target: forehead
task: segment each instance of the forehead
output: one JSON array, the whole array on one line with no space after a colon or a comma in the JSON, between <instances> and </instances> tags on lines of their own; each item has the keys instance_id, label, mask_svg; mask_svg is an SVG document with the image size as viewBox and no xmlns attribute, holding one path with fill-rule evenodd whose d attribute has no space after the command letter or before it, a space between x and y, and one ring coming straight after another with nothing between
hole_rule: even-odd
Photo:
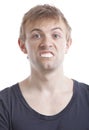
<instances>
[{"instance_id":1,"label":"forehead","mask_svg":"<svg viewBox=\"0 0 89 130\"><path fill-rule=\"evenodd\" d=\"M42 19L40 20L38 20L34 22L30 22L28 21L25 26L25 30L26 32L34 30L36 28L37 28L43 31L49 31L53 28L59 28L64 32L66 32L66 27L64 23L60 18L60 20L48 19L43 19L45 20Z\"/></svg>"}]
</instances>

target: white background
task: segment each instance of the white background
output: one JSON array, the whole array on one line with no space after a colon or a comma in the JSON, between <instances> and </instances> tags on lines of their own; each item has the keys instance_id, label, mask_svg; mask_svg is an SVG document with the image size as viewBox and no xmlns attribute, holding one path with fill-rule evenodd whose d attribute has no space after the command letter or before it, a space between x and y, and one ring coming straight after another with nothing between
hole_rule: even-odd
<instances>
[{"instance_id":1,"label":"white background","mask_svg":"<svg viewBox=\"0 0 89 130\"><path fill-rule=\"evenodd\" d=\"M88 0L40 0L3 0L0 4L0 90L5 88L25 78L30 74L30 70L29 63L26 57L20 50L18 44L18 40L19 30L22 18L25 12L26 12L32 7L35 5L40 4L51 4L56 6L61 9L61 10L64 14L72 28L72 38L73 42L68 54L66 55L64 65L64 70L66 75L71 78L84 82L89 84L89 7Z\"/></svg>"}]
</instances>

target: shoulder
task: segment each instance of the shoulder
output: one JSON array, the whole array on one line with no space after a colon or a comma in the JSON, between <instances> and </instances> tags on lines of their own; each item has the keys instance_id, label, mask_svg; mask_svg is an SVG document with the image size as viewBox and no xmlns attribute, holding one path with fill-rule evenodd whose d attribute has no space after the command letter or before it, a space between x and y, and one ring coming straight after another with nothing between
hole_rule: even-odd
<instances>
[{"instance_id":1,"label":"shoulder","mask_svg":"<svg viewBox=\"0 0 89 130\"><path fill-rule=\"evenodd\" d=\"M74 81L74 85L78 87L79 89L84 90L89 90L89 85L83 82L82 82L75 80Z\"/></svg>"},{"instance_id":2,"label":"shoulder","mask_svg":"<svg viewBox=\"0 0 89 130\"><path fill-rule=\"evenodd\" d=\"M7 87L4 89L0 91L0 99L2 96L5 97L10 96L13 92L14 89L18 87L18 83L15 84L9 87Z\"/></svg>"},{"instance_id":3,"label":"shoulder","mask_svg":"<svg viewBox=\"0 0 89 130\"><path fill-rule=\"evenodd\" d=\"M9 120L8 117L9 119L9 115L11 118L11 110L13 106L13 102L14 102L16 98L15 97L16 93L15 95L16 91L16 88L18 88L18 84L14 84L16 85L13 85L4 89L0 91L0 120L3 124L4 121L4 125L6 120L6 125ZM14 107L15 109L15 106Z\"/></svg>"},{"instance_id":4,"label":"shoulder","mask_svg":"<svg viewBox=\"0 0 89 130\"><path fill-rule=\"evenodd\" d=\"M89 99L89 85L83 82L79 82L81 81L74 80L74 89L80 97L85 97Z\"/></svg>"},{"instance_id":5,"label":"shoulder","mask_svg":"<svg viewBox=\"0 0 89 130\"><path fill-rule=\"evenodd\" d=\"M12 97L15 97L15 93L16 93L18 87L18 83L17 83L13 85L4 89L0 91L0 105L2 105L6 107L10 105Z\"/></svg>"}]
</instances>

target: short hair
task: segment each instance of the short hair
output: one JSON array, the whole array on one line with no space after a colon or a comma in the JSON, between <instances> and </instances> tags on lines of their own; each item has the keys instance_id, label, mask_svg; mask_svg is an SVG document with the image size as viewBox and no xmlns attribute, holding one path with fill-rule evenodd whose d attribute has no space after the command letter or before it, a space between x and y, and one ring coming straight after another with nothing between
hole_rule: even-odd
<instances>
[{"instance_id":1,"label":"short hair","mask_svg":"<svg viewBox=\"0 0 89 130\"><path fill-rule=\"evenodd\" d=\"M26 39L25 34L25 26L27 22L32 23L40 19L45 19L49 18L52 19L57 20L61 19L64 23L67 29L67 37L66 35L67 39L68 40L71 36L71 29L70 25L69 25L67 20L64 15L61 11L61 10L55 7L56 6L47 5L49 4L46 4L42 5L38 5L32 8L26 13L24 14L20 28L20 32L19 37L21 40L25 41L25 37Z\"/></svg>"}]
</instances>

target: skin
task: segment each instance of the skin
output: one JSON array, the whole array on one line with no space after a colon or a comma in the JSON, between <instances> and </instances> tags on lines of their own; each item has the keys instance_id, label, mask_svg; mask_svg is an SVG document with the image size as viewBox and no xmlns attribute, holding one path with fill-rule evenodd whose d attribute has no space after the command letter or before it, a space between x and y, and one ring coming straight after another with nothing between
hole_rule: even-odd
<instances>
[{"instance_id":1,"label":"skin","mask_svg":"<svg viewBox=\"0 0 89 130\"><path fill-rule=\"evenodd\" d=\"M34 23L27 24L26 27L25 31L26 33L26 37L25 41L22 41L20 38L18 41L20 47L23 52L28 55L30 63L31 68L31 72L30 76L23 81L20 82L19 85L22 93L24 97L27 102L33 109L42 114L49 115L54 115L63 110L67 105L71 99L71 98L73 94L73 81L65 76L63 70L63 63L65 54L67 53L69 48L71 45L71 38L67 41L66 37L67 33L65 24L61 21L63 20L57 21L51 19L47 19L45 20L37 21Z\"/></svg>"}]
</instances>

